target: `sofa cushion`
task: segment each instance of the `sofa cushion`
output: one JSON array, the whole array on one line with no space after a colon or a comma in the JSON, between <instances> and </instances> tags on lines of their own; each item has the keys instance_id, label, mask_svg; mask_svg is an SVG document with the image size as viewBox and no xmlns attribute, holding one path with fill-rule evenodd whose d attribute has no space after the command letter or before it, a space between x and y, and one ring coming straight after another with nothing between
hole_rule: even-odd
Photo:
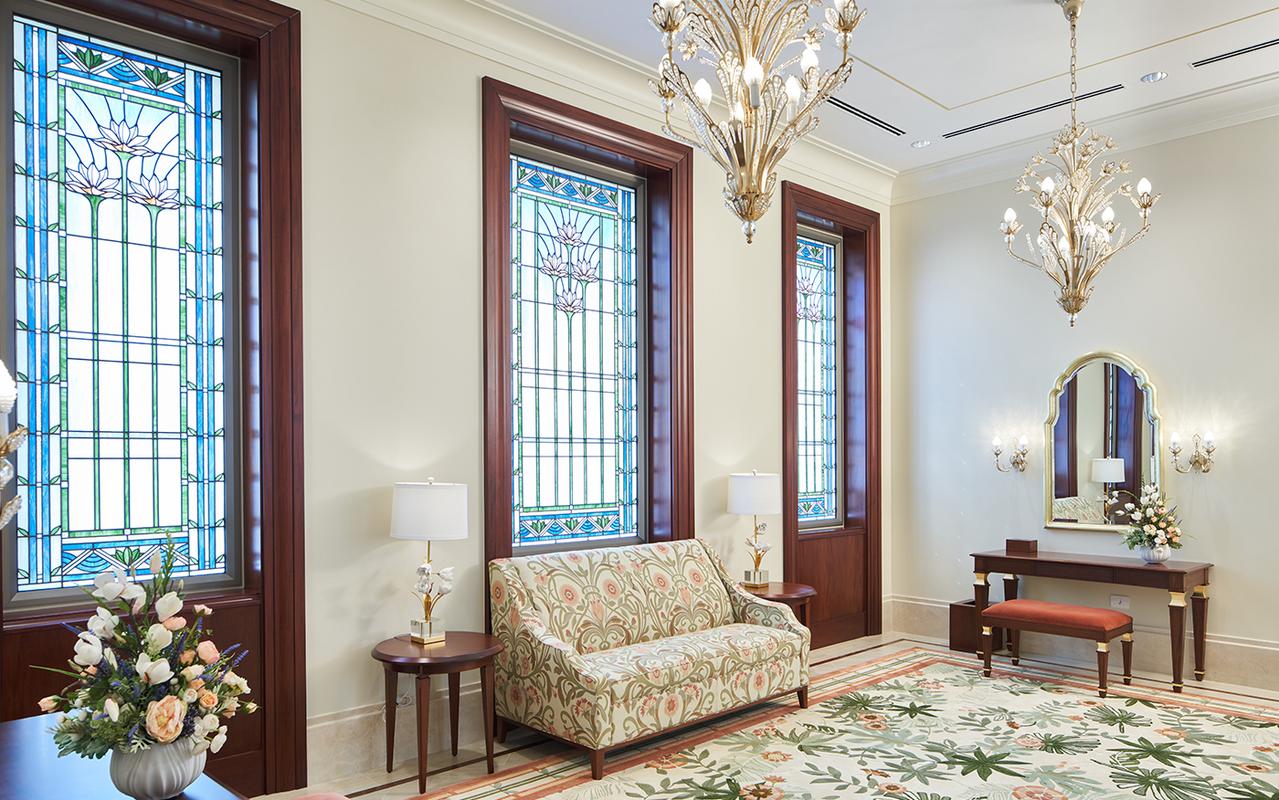
<instances>
[{"instance_id":1,"label":"sofa cushion","mask_svg":"<svg viewBox=\"0 0 1279 800\"><path fill-rule=\"evenodd\" d=\"M587 654L720 626L732 620L732 611L727 592L700 541L688 540L668 543L556 553L511 559L507 562L517 569L533 605L550 630L579 653Z\"/></svg>"},{"instance_id":2,"label":"sofa cushion","mask_svg":"<svg viewBox=\"0 0 1279 800\"><path fill-rule=\"evenodd\" d=\"M732 623L709 629L621 647L582 656L582 672L619 700L638 691L645 693L677 685L702 682L709 675L738 673L771 661L799 659L803 646L803 638L789 631L749 624Z\"/></svg>"}]
</instances>

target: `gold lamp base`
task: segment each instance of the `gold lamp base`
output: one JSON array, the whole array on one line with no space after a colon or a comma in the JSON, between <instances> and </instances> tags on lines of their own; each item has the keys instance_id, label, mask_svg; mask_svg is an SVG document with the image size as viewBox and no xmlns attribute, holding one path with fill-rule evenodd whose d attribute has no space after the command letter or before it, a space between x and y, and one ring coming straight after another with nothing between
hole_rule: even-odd
<instances>
[{"instance_id":1,"label":"gold lamp base","mask_svg":"<svg viewBox=\"0 0 1279 800\"><path fill-rule=\"evenodd\" d=\"M744 579L742 583L744 587L753 588L767 588L770 582L769 578L769 574L767 570L746 570Z\"/></svg>"},{"instance_id":2,"label":"gold lamp base","mask_svg":"<svg viewBox=\"0 0 1279 800\"><path fill-rule=\"evenodd\" d=\"M446 637L444 627L438 618L426 619L428 620L416 619L410 621L410 637L413 642L420 644L435 644L444 642Z\"/></svg>"}]
</instances>

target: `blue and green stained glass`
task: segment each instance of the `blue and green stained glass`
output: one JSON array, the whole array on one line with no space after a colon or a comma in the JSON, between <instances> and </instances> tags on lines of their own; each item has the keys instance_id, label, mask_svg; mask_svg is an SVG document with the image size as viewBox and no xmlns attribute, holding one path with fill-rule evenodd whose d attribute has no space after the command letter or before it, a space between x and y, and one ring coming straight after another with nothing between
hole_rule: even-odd
<instances>
[{"instance_id":1,"label":"blue and green stained glass","mask_svg":"<svg viewBox=\"0 0 1279 800\"><path fill-rule=\"evenodd\" d=\"M145 576L151 554L171 536L179 548L181 571L194 576L225 572L226 524L221 73L57 26L15 16L13 23L15 210L15 360L20 389L18 419L32 434L16 461L22 506L17 527L16 567L19 592L80 586L108 567L134 568Z\"/></svg>"},{"instance_id":2,"label":"blue and green stained glass","mask_svg":"<svg viewBox=\"0 0 1279 800\"><path fill-rule=\"evenodd\" d=\"M838 486L839 474L839 285L838 248L831 243L801 235L797 238L797 331L798 425L797 429L798 459L798 519L802 526L839 522Z\"/></svg>"},{"instance_id":3,"label":"blue and green stained glass","mask_svg":"<svg viewBox=\"0 0 1279 800\"><path fill-rule=\"evenodd\" d=\"M639 382L636 189L518 156L511 156L512 269L513 502L512 531L514 547L635 537L639 530L639 452L641 408Z\"/></svg>"}]
</instances>

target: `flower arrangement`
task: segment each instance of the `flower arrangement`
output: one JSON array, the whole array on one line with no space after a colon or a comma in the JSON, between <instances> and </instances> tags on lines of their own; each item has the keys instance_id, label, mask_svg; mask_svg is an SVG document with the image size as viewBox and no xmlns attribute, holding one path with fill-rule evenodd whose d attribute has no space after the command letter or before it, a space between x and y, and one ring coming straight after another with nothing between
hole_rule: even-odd
<instances>
[{"instance_id":1,"label":"flower arrangement","mask_svg":"<svg viewBox=\"0 0 1279 800\"><path fill-rule=\"evenodd\" d=\"M767 553L771 551L772 546L763 542L761 538L766 528L766 523L756 523L751 537L744 541L750 550L753 562L753 569L756 573L760 571L763 558Z\"/></svg>"},{"instance_id":2,"label":"flower arrangement","mask_svg":"<svg viewBox=\"0 0 1279 800\"><path fill-rule=\"evenodd\" d=\"M254 713L257 704L241 700L251 691L247 682L233 671L248 653L236 643L221 651L212 640L207 622L214 612L207 606L196 604L190 607L191 620L184 616L183 582L172 580L177 548L171 543L150 561L153 577L148 586L135 583L117 568L98 575L89 593L100 605L82 630L68 626L77 636L68 669L41 667L73 679L61 692L38 702L43 712L61 714L52 732L60 754L99 758L113 751L134 753L180 741L189 742L192 753L218 752L226 742L226 720L241 712Z\"/></svg>"},{"instance_id":3,"label":"flower arrangement","mask_svg":"<svg viewBox=\"0 0 1279 800\"><path fill-rule=\"evenodd\" d=\"M1181 549L1182 533L1176 507L1169 507L1166 495L1155 483L1143 486L1137 503L1126 503L1120 518L1127 517L1131 524L1122 535L1129 549L1153 548ZM1118 502L1118 492L1111 494L1112 502Z\"/></svg>"}]
</instances>

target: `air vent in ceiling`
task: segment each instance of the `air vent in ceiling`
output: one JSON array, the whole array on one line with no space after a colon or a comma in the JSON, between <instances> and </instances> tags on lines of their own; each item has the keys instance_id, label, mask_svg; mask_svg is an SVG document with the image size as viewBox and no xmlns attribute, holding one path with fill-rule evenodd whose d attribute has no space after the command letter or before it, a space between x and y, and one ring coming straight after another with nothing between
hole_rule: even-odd
<instances>
[{"instance_id":1,"label":"air vent in ceiling","mask_svg":"<svg viewBox=\"0 0 1279 800\"><path fill-rule=\"evenodd\" d=\"M943 138L953 138L1053 109L1070 105L1070 98L1029 109L1013 114L943 134ZM1123 84L1118 84L1080 95L1077 100L1081 101L1118 91L1125 88Z\"/></svg>"},{"instance_id":2,"label":"air vent in ceiling","mask_svg":"<svg viewBox=\"0 0 1279 800\"><path fill-rule=\"evenodd\" d=\"M855 107L848 103L835 97L831 97L828 101L830 104L875 126L896 136L902 136L906 132L894 126L889 123Z\"/></svg>"},{"instance_id":3,"label":"air vent in ceiling","mask_svg":"<svg viewBox=\"0 0 1279 800\"><path fill-rule=\"evenodd\" d=\"M1192 62L1191 66L1197 68L1261 50L1272 46L1279 45L1279 39L1274 39L1256 44L1207 58Z\"/></svg>"}]
</instances>

